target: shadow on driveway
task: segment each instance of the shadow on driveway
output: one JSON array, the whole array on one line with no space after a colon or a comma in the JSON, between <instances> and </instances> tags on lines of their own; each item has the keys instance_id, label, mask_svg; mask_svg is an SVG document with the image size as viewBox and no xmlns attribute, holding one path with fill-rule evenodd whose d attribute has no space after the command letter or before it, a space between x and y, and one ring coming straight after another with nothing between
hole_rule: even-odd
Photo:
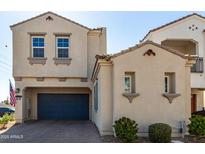
<instances>
[{"instance_id":1,"label":"shadow on driveway","mask_svg":"<svg viewBox=\"0 0 205 154\"><path fill-rule=\"evenodd\" d=\"M100 143L101 141L99 134L96 128L92 122L90 121L31 121L24 123L15 125L6 132L2 134L0 134L0 142L7 143Z\"/></svg>"}]
</instances>

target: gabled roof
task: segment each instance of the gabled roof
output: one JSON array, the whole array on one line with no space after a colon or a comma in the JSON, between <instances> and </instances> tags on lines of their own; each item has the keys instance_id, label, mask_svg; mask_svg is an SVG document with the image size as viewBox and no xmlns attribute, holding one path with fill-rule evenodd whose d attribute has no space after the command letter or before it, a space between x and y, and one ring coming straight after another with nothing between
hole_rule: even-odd
<instances>
[{"instance_id":1,"label":"gabled roof","mask_svg":"<svg viewBox=\"0 0 205 154\"><path fill-rule=\"evenodd\" d=\"M192 13L194 14L190 14L181 18L178 19L168 23L161 26L153 29L148 32L141 41L141 42L144 41L144 40L150 33L161 29L168 26L183 20L193 16L201 17L199 18L205 19L205 17L196 13Z\"/></svg>"},{"instance_id":2,"label":"gabled roof","mask_svg":"<svg viewBox=\"0 0 205 154\"><path fill-rule=\"evenodd\" d=\"M184 59L191 60L197 60L195 59L199 56L195 55L186 55L178 51L173 49L159 44L149 40L148 40L144 42L128 48L129 49L123 50L121 52L111 55L113 54L99 54L95 56L96 60L93 70L91 79L92 78L93 79L98 63L98 60L103 60L104 62L108 62L108 63L112 62L112 59L120 56L133 51L146 45L150 44L159 48L166 50L166 51L178 56Z\"/></svg>"},{"instance_id":3,"label":"gabled roof","mask_svg":"<svg viewBox=\"0 0 205 154\"><path fill-rule=\"evenodd\" d=\"M150 44L165 50L182 58L187 59L189 59L194 56L189 57L191 56L190 55L186 55L178 51L173 49L159 44L149 40L146 41L142 43L138 44L137 44L134 46L130 47L127 49L121 51L121 52L111 55L96 55L96 59L100 59L109 60L116 57L120 56L133 51L144 46L148 44Z\"/></svg>"},{"instance_id":4,"label":"gabled roof","mask_svg":"<svg viewBox=\"0 0 205 154\"><path fill-rule=\"evenodd\" d=\"M59 15L50 11L43 13L39 15L26 20L20 22L12 25L9 27L12 28L19 25L27 22L37 18L43 16L47 14L51 14L59 17L65 20L75 24L86 29L91 30L91 29L85 26L78 23L67 18Z\"/></svg>"}]
</instances>

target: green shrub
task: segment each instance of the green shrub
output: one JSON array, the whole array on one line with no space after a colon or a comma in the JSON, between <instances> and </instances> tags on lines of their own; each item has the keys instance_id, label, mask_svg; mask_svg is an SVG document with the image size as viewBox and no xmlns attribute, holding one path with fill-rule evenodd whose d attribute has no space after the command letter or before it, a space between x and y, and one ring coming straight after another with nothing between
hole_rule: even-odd
<instances>
[{"instance_id":1,"label":"green shrub","mask_svg":"<svg viewBox=\"0 0 205 154\"><path fill-rule=\"evenodd\" d=\"M114 127L116 135L122 142L132 142L137 139L137 134L138 130L137 126L138 126L135 121L125 117L120 118L119 120L115 121L115 123L113 127Z\"/></svg>"},{"instance_id":2,"label":"green shrub","mask_svg":"<svg viewBox=\"0 0 205 154\"><path fill-rule=\"evenodd\" d=\"M5 124L9 122L10 121L14 121L14 117L13 114L9 115L10 114L4 114L2 118L1 119L1 123L4 123Z\"/></svg>"},{"instance_id":3,"label":"green shrub","mask_svg":"<svg viewBox=\"0 0 205 154\"><path fill-rule=\"evenodd\" d=\"M171 142L171 137L172 129L168 124L160 123L155 123L157 124L153 124L149 126L149 138L151 142L158 143L167 143Z\"/></svg>"},{"instance_id":4,"label":"green shrub","mask_svg":"<svg viewBox=\"0 0 205 154\"><path fill-rule=\"evenodd\" d=\"M194 136L200 137L205 136L205 117L200 115L195 115L190 118L191 123L188 125L188 129L190 130L188 130L191 135L196 135Z\"/></svg>"},{"instance_id":5,"label":"green shrub","mask_svg":"<svg viewBox=\"0 0 205 154\"><path fill-rule=\"evenodd\" d=\"M14 121L15 119L14 118L14 114L10 114L9 117L9 121Z\"/></svg>"},{"instance_id":6,"label":"green shrub","mask_svg":"<svg viewBox=\"0 0 205 154\"><path fill-rule=\"evenodd\" d=\"M3 120L2 119L1 117L0 119L0 124L4 124Z\"/></svg>"},{"instance_id":7,"label":"green shrub","mask_svg":"<svg viewBox=\"0 0 205 154\"><path fill-rule=\"evenodd\" d=\"M10 120L10 115L8 114L4 114L2 118L2 120L6 123L8 123Z\"/></svg>"}]
</instances>

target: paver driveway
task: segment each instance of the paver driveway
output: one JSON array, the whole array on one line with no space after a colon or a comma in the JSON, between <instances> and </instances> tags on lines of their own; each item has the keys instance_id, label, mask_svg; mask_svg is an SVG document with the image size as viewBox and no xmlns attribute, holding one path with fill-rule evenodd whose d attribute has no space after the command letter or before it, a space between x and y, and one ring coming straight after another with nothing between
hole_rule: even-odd
<instances>
[{"instance_id":1,"label":"paver driveway","mask_svg":"<svg viewBox=\"0 0 205 154\"><path fill-rule=\"evenodd\" d=\"M27 122L23 124L19 124L14 126L11 128L6 132L0 135L0 142L7 142L12 143L10 142L25 143L64 143L62 142L69 143L97 143L101 142L100 137L96 128L92 122L88 121L30 121L32 122Z\"/></svg>"}]
</instances>

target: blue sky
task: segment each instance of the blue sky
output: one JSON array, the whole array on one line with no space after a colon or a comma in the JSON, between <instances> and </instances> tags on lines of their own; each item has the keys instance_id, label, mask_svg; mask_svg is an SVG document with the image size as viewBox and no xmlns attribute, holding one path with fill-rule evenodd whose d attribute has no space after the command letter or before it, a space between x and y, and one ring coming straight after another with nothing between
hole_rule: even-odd
<instances>
[{"instance_id":1,"label":"blue sky","mask_svg":"<svg viewBox=\"0 0 205 154\"><path fill-rule=\"evenodd\" d=\"M149 30L157 27L161 25L177 19L193 12L55 12L70 19L82 24L91 28L102 27L107 27L107 45L108 53L115 53L134 45L140 41L146 34ZM12 34L9 26L16 23L21 21L33 17L43 12L0 12L0 22L1 20L0 27L0 101L6 99L9 95L9 78L14 83L12 76ZM205 16L205 12L196 12L204 16Z\"/></svg>"}]
</instances>

